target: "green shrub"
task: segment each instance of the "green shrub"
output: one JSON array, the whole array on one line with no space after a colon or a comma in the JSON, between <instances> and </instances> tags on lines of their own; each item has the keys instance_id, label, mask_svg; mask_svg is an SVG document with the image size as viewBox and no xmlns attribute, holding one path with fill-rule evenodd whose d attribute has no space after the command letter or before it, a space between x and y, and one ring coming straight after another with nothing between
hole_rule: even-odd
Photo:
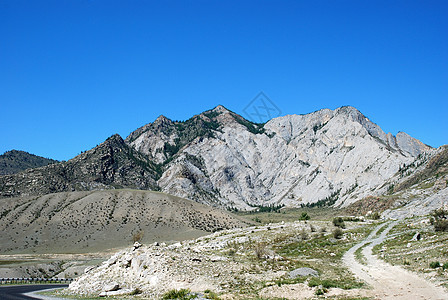
<instances>
[{"instance_id":1,"label":"green shrub","mask_svg":"<svg viewBox=\"0 0 448 300\"><path fill-rule=\"evenodd\" d=\"M444 270L448 269L448 262L446 263L444 263L442 267Z\"/></svg>"},{"instance_id":2,"label":"green shrub","mask_svg":"<svg viewBox=\"0 0 448 300\"><path fill-rule=\"evenodd\" d=\"M373 212L375 213L372 213L369 217L373 220L379 220L381 216L378 212Z\"/></svg>"},{"instance_id":3,"label":"green shrub","mask_svg":"<svg viewBox=\"0 0 448 300\"><path fill-rule=\"evenodd\" d=\"M327 291L328 293L328 290L324 288L318 288L317 290L316 288L315 295L319 296L322 295L324 295Z\"/></svg>"},{"instance_id":4,"label":"green shrub","mask_svg":"<svg viewBox=\"0 0 448 300\"><path fill-rule=\"evenodd\" d=\"M310 218L310 216L306 213L308 212L302 212L301 217L300 215L299 220L303 221L305 220L309 220Z\"/></svg>"},{"instance_id":5,"label":"green shrub","mask_svg":"<svg viewBox=\"0 0 448 300\"><path fill-rule=\"evenodd\" d=\"M335 217L333 220L333 225L340 228L345 228L345 224L343 218L341 217Z\"/></svg>"},{"instance_id":6,"label":"green shrub","mask_svg":"<svg viewBox=\"0 0 448 300\"><path fill-rule=\"evenodd\" d=\"M444 232L448 231L448 220L436 220L433 225L436 232L437 231Z\"/></svg>"},{"instance_id":7,"label":"green shrub","mask_svg":"<svg viewBox=\"0 0 448 300\"><path fill-rule=\"evenodd\" d=\"M162 299L166 300L173 299L179 299L184 300L193 299L197 297L196 295L192 295L190 294L190 290L186 289L184 289L178 290L174 289L165 293L162 297Z\"/></svg>"},{"instance_id":8,"label":"green shrub","mask_svg":"<svg viewBox=\"0 0 448 300\"><path fill-rule=\"evenodd\" d=\"M436 262L431 262L430 265L431 268L437 268L441 266L439 261L434 261Z\"/></svg>"},{"instance_id":9,"label":"green shrub","mask_svg":"<svg viewBox=\"0 0 448 300\"><path fill-rule=\"evenodd\" d=\"M333 232L333 237L336 239L341 239L343 235L343 231L339 228L336 228Z\"/></svg>"},{"instance_id":10,"label":"green shrub","mask_svg":"<svg viewBox=\"0 0 448 300\"><path fill-rule=\"evenodd\" d=\"M139 288L135 288L131 293L130 295L137 295L142 293L143 291Z\"/></svg>"},{"instance_id":11,"label":"green shrub","mask_svg":"<svg viewBox=\"0 0 448 300\"><path fill-rule=\"evenodd\" d=\"M220 300L219 296L214 292L210 290L205 290L204 293L206 295L204 295L206 299L219 300Z\"/></svg>"},{"instance_id":12,"label":"green shrub","mask_svg":"<svg viewBox=\"0 0 448 300\"><path fill-rule=\"evenodd\" d=\"M438 209L432 212L432 217L430 220L431 223L434 227L435 231L448 231L448 211L443 209Z\"/></svg>"}]
</instances>

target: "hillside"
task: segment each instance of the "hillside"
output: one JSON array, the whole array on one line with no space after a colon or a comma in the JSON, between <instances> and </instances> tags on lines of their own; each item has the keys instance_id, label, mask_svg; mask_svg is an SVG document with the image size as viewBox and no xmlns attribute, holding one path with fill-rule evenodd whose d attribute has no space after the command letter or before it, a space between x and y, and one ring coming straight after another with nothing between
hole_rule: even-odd
<instances>
[{"instance_id":1,"label":"hillside","mask_svg":"<svg viewBox=\"0 0 448 300\"><path fill-rule=\"evenodd\" d=\"M5 175L18 173L28 169L30 169L44 166L55 163L58 161L50 159L34 155L24 151L12 150L6 152L2 155L0 155L0 175Z\"/></svg>"},{"instance_id":2,"label":"hillside","mask_svg":"<svg viewBox=\"0 0 448 300\"><path fill-rule=\"evenodd\" d=\"M115 190L111 191L77 192L56 193L38 197L5 198L0 200L0 250L1 254L22 252L29 253L33 252L42 253L61 253L92 252L118 247L123 247L133 243L133 236L140 232L144 233L142 241L148 243L156 241L181 240L200 236L207 232L244 226L245 224L230 214L189 200L157 192L130 190Z\"/></svg>"}]
</instances>

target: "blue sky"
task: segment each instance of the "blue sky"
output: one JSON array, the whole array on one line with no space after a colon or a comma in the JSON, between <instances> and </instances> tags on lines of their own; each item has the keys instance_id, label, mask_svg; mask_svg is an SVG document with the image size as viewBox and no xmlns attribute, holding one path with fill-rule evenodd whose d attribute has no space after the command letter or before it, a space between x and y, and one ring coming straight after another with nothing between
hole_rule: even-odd
<instances>
[{"instance_id":1,"label":"blue sky","mask_svg":"<svg viewBox=\"0 0 448 300\"><path fill-rule=\"evenodd\" d=\"M388 132L403 131L434 147L448 143L448 1L337 1L217 1L213 0L181 1L159 1L65 0L45 1L0 0L0 154L13 148L65 161L100 143L116 132L123 137L162 114L174 120L183 120L219 104L241 114L248 103L262 90L276 105L283 114L302 114L321 109L352 105Z\"/></svg>"}]
</instances>

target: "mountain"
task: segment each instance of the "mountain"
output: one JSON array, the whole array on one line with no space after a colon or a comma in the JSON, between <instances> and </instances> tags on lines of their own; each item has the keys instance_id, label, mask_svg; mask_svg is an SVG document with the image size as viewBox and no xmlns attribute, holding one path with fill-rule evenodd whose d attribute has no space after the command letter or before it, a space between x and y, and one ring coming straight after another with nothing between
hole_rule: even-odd
<instances>
[{"instance_id":1,"label":"mountain","mask_svg":"<svg viewBox=\"0 0 448 300\"><path fill-rule=\"evenodd\" d=\"M153 123L146 125L130 134L126 141L132 147L163 166L163 171L158 183L162 191L209 204L248 209L252 206L283 205L297 206L315 203L326 204L347 204L371 194L398 171L400 165L412 163L418 155L432 148L404 133L393 135L384 133L379 126L373 123L353 107L342 107L335 110L324 109L307 115L291 115L273 119L263 125L252 123L219 105L214 109L195 116L185 122L174 122L162 116Z\"/></svg>"},{"instance_id":2,"label":"mountain","mask_svg":"<svg viewBox=\"0 0 448 300\"><path fill-rule=\"evenodd\" d=\"M0 196L7 197L25 195L42 195L47 193L65 191L120 188L128 187L132 188L158 190L209 205L237 209L252 209L259 206L280 205L292 206L311 205L348 205L360 199L384 192L384 184L396 175L402 166L411 164L421 155L431 156L437 151L401 131L396 137L385 132L355 108L348 106L333 110L325 109L304 115L290 115L273 119L264 124L255 124L222 106L218 106L213 109L197 115L183 122L173 121L163 116L131 133L124 141L116 134L101 145L66 162L27 171L17 175L0 176Z\"/></svg>"},{"instance_id":3,"label":"mountain","mask_svg":"<svg viewBox=\"0 0 448 300\"><path fill-rule=\"evenodd\" d=\"M66 162L62 162L34 169L27 170L21 173L12 175L0 176L0 194L5 197L11 197L33 195L41 195L58 192L67 191L78 191L120 188L124 187L151 190L158 190L156 181L157 175L154 164L148 160L146 156L134 150L126 144L119 135L114 135L98 146L91 150L85 152Z\"/></svg>"},{"instance_id":4,"label":"mountain","mask_svg":"<svg viewBox=\"0 0 448 300\"><path fill-rule=\"evenodd\" d=\"M6 152L0 156L0 175L14 174L28 169L40 167L55 163L58 161L50 159L34 155L24 151L13 150Z\"/></svg>"},{"instance_id":5,"label":"mountain","mask_svg":"<svg viewBox=\"0 0 448 300\"><path fill-rule=\"evenodd\" d=\"M28 196L17 198L8 198L0 199L0 253L12 252L19 253L23 250L41 253L72 253L90 251L101 251L107 249L126 246L132 243L133 236L139 233L143 233L143 242L147 243L166 240L181 240L200 236L207 232L244 226L244 223L237 219L229 213L188 200L158 192L131 190L110 190L104 191L70 192L56 193L38 197Z\"/></svg>"}]
</instances>

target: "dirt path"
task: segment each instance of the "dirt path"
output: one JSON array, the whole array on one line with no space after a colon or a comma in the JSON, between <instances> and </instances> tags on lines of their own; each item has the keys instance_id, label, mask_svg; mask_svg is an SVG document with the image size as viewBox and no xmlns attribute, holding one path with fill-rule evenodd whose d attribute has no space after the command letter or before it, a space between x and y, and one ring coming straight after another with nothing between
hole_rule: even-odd
<instances>
[{"instance_id":1,"label":"dirt path","mask_svg":"<svg viewBox=\"0 0 448 300\"><path fill-rule=\"evenodd\" d=\"M438 287L434 284L400 267L391 265L383 261L376 258L372 253L372 249L375 245L380 244L385 240L389 231L399 222L393 222L380 225L362 242L351 248L343 257L343 261L356 276L365 281L372 286L372 296L378 299L404 299L408 300L415 299L435 299L439 300L448 299L448 295L442 287ZM355 258L355 251L364 246L362 253L366 259L366 265L359 263ZM388 227L377 237L377 232L384 226Z\"/></svg>"}]
</instances>

